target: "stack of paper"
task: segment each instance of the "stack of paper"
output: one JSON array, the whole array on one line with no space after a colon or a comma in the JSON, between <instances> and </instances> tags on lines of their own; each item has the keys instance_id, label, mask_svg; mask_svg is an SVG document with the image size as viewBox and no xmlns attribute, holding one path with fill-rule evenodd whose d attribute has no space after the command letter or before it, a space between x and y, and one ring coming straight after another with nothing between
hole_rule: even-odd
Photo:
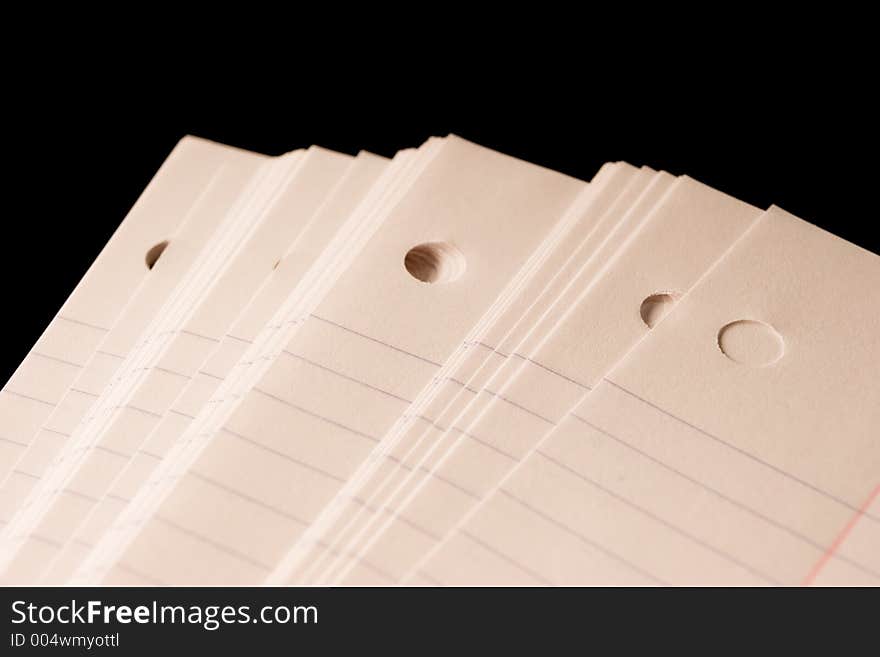
<instances>
[{"instance_id":1,"label":"stack of paper","mask_svg":"<svg viewBox=\"0 0 880 657\"><path fill-rule=\"evenodd\" d=\"M610 162L587 183L449 136L386 159L365 152L353 157L315 147L270 158L187 137L179 144L0 395L0 568L6 583L217 584L880 584L880 258L773 207L765 212L683 176Z\"/></svg>"}]
</instances>

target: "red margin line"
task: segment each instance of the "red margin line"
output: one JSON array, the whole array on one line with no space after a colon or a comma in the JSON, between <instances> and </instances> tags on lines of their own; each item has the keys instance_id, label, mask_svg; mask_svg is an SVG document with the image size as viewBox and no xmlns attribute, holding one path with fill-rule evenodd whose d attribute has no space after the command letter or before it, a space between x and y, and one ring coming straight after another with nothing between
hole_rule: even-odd
<instances>
[{"instance_id":1,"label":"red margin line","mask_svg":"<svg viewBox=\"0 0 880 657\"><path fill-rule=\"evenodd\" d=\"M801 586L810 586L824 566L839 548L854 528L856 524L873 502L880 492L880 485L878 485L868 497L856 513L851 518L832 544L814 566L802 582Z\"/></svg>"}]
</instances>

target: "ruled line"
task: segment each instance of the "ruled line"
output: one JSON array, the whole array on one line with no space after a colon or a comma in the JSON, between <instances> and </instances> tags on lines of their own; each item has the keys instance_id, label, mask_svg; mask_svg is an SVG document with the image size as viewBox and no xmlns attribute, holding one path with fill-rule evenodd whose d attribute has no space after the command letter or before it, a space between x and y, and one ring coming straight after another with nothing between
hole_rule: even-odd
<instances>
[{"instance_id":1,"label":"ruled line","mask_svg":"<svg viewBox=\"0 0 880 657\"><path fill-rule=\"evenodd\" d=\"M201 369L197 371L197 373L213 379L223 381L224 377L213 374Z\"/></svg>"},{"instance_id":2,"label":"ruled line","mask_svg":"<svg viewBox=\"0 0 880 657\"><path fill-rule=\"evenodd\" d=\"M375 515L381 511L386 514L397 517L405 524L417 532L433 540L437 541L441 538L429 530L411 520L395 515L394 511L385 506L381 508L368 504L367 501L360 497L354 497L350 499L358 505L364 508Z\"/></svg>"},{"instance_id":3,"label":"ruled line","mask_svg":"<svg viewBox=\"0 0 880 657\"><path fill-rule=\"evenodd\" d=\"M299 360L305 363L349 381L356 383L362 386L380 393L384 395L409 404L411 400L405 398L373 385L316 362L286 349L284 349L280 352L290 357Z\"/></svg>"},{"instance_id":4,"label":"ruled line","mask_svg":"<svg viewBox=\"0 0 880 657\"><path fill-rule=\"evenodd\" d=\"M575 413L571 413L572 417L627 449L632 451L656 465L697 486L711 493L728 503L746 512L810 546L820 552L825 552L827 547L798 531L764 514L750 506L726 495L719 490L706 483L694 478L653 456ZM880 579L880 575L865 566L842 555L835 555L835 557L870 575Z\"/></svg>"},{"instance_id":5,"label":"ruled line","mask_svg":"<svg viewBox=\"0 0 880 657\"><path fill-rule=\"evenodd\" d=\"M420 415L414 417L423 421L434 427L439 431L444 432L449 431L458 433L470 440L512 461L518 461L517 457L471 433L465 431L455 426L447 429L424 416ZM463 487L452 480L438 473L430 467L423 464L418 467L419 471L424 473L433 478L456 489L468 496L477 500L482 500L481 496ZM406 471L411 472L413 467L405 463L400 459L389 452L385 452L379 456L394 463Z\"/></svg>"},{"instance_id":6,"label":"ruled line","mask_svg":"<svg viewBox=\"0 0 880 657\"><path fill-rule=\"evenodd\" d=\"M93 449L104 452L117 457L125 459L129 459L130 455L106 446L99 444L93 444Z\"/></svg>"},{"instance_id":7,"label":"ruled line","mask_svg":"<svg viewBox=\"0 0 880 657\"><path fill-rule=\"evenodd\" d=\"M1 392L17 397L36 402L45 405L52 407L56 407L56 404L52 402L28 395L20 393L7 389L3 389Z\"/></svg>"},{"instance_id":8,"label":"ruled line","mask_svg":"<svg viewBox=\"0 0 880 657\"><path fill-rule=\"evenodd\" d=\"M516 402L501 394L490 390L484 387L483 392L504 402L552 426L556 426L556 422L553 420Z\"/></svg>"},{"instance_id":9,"label":"ruled line","mask_svg":"<svg viewBox=\"0 0 880 657\"><path fill-rule=\"evenodd\" d=\"M409 356L437 367L441 367L441 364L388 343L337 323L333 321L310 313L310 317L348 332L368 340L384 346L392 350Z\"/></svg>"},{"instance_id":10,"label":"ruled line","mask_svg":"<svg viewBox=\"0 0 880 657\"><path fill-rule=\"evenodd\" d=\"M493 346L479 340L472 340L470 341L466 341L463 343L467 346L478 346L497 354L503 358L508 358L509 354L504 353L499 349Z\"/></svg>"},{"instance_id":11,"label":"ruled line","mask_svg":"<svg viewBox=\"0 0 880 657\"><path fill-rule=\"evenodd\" d=\"M227 428L223 426L220 431L241 441L247 443L281 458L285 460L322 475L328 478L344 484L346 480L318 467L291 456Z\"/></svg>"},{"instance_id":12,"label":"ruled line","mask_svg":"<svg viewBox=\"0 0 880 657\"><path fill-rule=\"evenodd\" d=\"M452 431L458 432L465 437L502 456L511 461L518 462L519 460L516 456L485 440L480 438L473 434L465 431L457 427L452 427Z\"/></svg>"},{"instance_id":13,"label":"ruled line","mask_svg":"<svg viewBox=\"0 0 880 657\"><path fill-rule=\"evenodd\" d=\"M219 343L220 341L219 339L186 329L179 329L178 333L191 336L199 338L210 342ZM167 333L173 334L176 332L172 330Z\"/></svg>"},{"instance_id":14,"label":"ruled line","mask_svg":"<svg viewBox=\"0 0 880 657\"><path fill-rule=\"evenodd\" d=\"M109 329L107 328L79 320L67 316L57 315L56 314L56 318L70 323L76 324L97 330L103 332L109 332Z\"/></svg>"},{"instance_id":15,"label":"ruled line","mask_svg":"<svg viewBox=\"0 0 880 657\"><path fill-rule=\"evenodd\" d=\"M308 526L309 522L280 508L249 495L239 490L221 482L198 471L190 469L187 474L192 477L208 485L218 489L258 507L269 511L279 516L303 526Z\"/></svg>"},{"instance_id":16,"label":"ruled line","mask_svg":"<svg viewBox=\"0 0 880 657\"><path fill-rule=\"evenodd\" d=\"M232 340L244 343L249 345L253 344L253 340L246 339L239 336L234 335L230 333L226 333L224 337L226 337Z\"/></svg>"},{"instance_id":17,"label":"ruled line","mask_svg":"<svg viewBox=\"0 0 880 657\"><path fill-rule=\"evenodd\" d=\"M762 572L753 566L741 560L722 549L708 543L649 510L634 502L565 464L546 453L538 449L534 453L561 469L580 479L591 486L651 519L683 537L737 566L768 583L780 586L781 582L770 575Z\"/></svg>"},{"instance_id":18,"label":"ruled line","mask_svg":"<svg viewBox=\"0 0 880 657\"><path fill-rule=\"evenodd\" d=\"M880 492L880 486L878 484L859 509L850 519L832 544L814 566L802 582L802 586L808 586L812 584L820 572L831 558L835 556L839 557L838 550L852 532L859 520L864 516L866 511Z\"/></svg>"},{"instance_id":19,"label":"ruled line","mask_svg":"<svg viewBox=\"0 0 880 657\"><path fill-rule=\"evenodd\" d=\"M300 406L255 386L252 390L266 397L274 400L293 409L320 420L371 441L371 442L378 443L380 439L365 433L310 410Z\"/></svg>"},{"instance_id":20,"label":"ruled line","mask_svg":"<svg viewBox=\"0 0 880 657\"><path fill-rule=\"evenodd\" d=\"M13 473L32 479L39 480L41 477L38 475L33 474L17 468L12 470Z\"/></svg>"},{"instance_id":21,"label":"ruled line","mask_svg":"<svg viewBox=\"0 0 880 657\"><path fill-rule=\"evenodd\" d=\"M420 471L460 492L466 496L478 501L481 499L480 496L450 479L436 472L431 470L426 465L421 465L418 469ZM400 459L390 454L384 454L386 458L408 472L413 472L413 467L405 463ZM399 514L396 511L392 513L397 518Z\"/></svg>"},{"instance_id":22,"label":"ruled line","mask_svg":"<svg viewBox=\"0 0 880 657\"><path fill-rule=\"evenodd\" d=\"M481 547L501 560L513 566L517 569L525 573L537 581L547 586L555 586L554 583L535 571L527 567L471 533L461 530L459 534Z\"/></svg>"},{"instance_id":23,"label":"ruled line","mask_svg":"<svg viewBox=\"0 0 880 657\"><path fill-rule=\"evenodd\" d=\"M95 398L97 398L101 395L86 391L79 388L74 388L70 387L70 392L76 393Z\"/></svg>"},{"instance_id":24,"label":"ruled line","mask_svg":"<svg viewBox=\"0 0 880 657\"><path fill-rule=\"evenodd\" d=\"M31 355L63 364L78 369L85 367L81 364L77 363L44 353L36 351L32 351Z\"/></svg>"},{"instance_id":25,"label":"ruled line","mask_svg":"<svg viewBox=\"0 0 880 657\"><path fill-rule=\"evenodd\" d=\"M524 360L566 381L575 385L576 386L588 391L592 390L592 387L563 374L560 372L538 361L520 354L518 353L513 353L512 355L517 358Z\"/></svg>"},{"instance_id":26,"label":"ruled line","mask_svg":"<svg viewBox=\"0 0 880 657\"><path fill-rule=\"evenodd\" d=\"M175 376L183 378L189 380L193 378L191 376L180 372L169 369L164 367L155 366L153 367L145 367L141 369L148 370L152 369L156 371L166 373Z\"/></svg>"},{"instance_id":27,"label":"ruled line","mask_svg":"<svg viewBox=\"0 0 880 657\"><path fill-rule=\"evenodd\" d=\"M155 520L185 535L195 539L211 547L220 552L265 571L270 571L271 568L250 556L242 552L191 529L185 527L161 515L154 515Z\"/></svg>"},{"instance_id":28,"label":"ruled line","mask_svg":"<svg viewBox=\"0 0 880 657\"><path fill-rule=\"evenodd\" d=\"M516 352L510 353L506 353L486 343L479 341L469 341L464 344L479 346L498 354L504 358L508 358L513 357L525 361L545 370L550 373L583 389L588 390L592 390L591 386L582 383L534 359Z\"/></svg>"},{"instance_id":29,"label":"ruled line","mask_svg":"<svg viewBox=\"0 0 880 657\"><path fill-rule=\"evenodd\" d=\"M728 448L809 489L853 511L860 511L858 507L788 472L733 444L728 442L713 434L675 415L609 379L603 379L616 388L684 425L689 427L704 436ZM871 514L865 513L865 517L876 522L880 520Z\"/></svg>"},{"instance_id":30,"label":"ruled line","mask_svg":"<svg viewBox=\"0 0 880 657\"><path fill-rule=\"evenodd\" d=\"M498 492L527 510L594 549L636 573L660 585L668 585L668 583L662 580L654 574L635 564L614 551L591 538L574 529L543 511L535 507L506 489L499 487Z\"/></svg>"},{"instance_id":31,"label":"ruled line","mask_svg":"<svg viewBox=\"0 0 880 657\"><path fill-rule=\"evenodd\" d=\"M125 409L131 410L143 414L158 418L162 418L162 415L153 411L129 404L119 406L115 407L116 410Z\"/></svg>"},{"instance_id":32,"label":"ruled line","mask_svg":"<svg viewBox=\"0 0 880 657\"><path fill-rule=\"evenodd\" d=\"M453 377L446 377L442 379L438 379L435 377L434 381L443 380L448 381L453 383L476 395L481 391L471 387L466 383L460 380Z\"/></svg>"}]
</instances>

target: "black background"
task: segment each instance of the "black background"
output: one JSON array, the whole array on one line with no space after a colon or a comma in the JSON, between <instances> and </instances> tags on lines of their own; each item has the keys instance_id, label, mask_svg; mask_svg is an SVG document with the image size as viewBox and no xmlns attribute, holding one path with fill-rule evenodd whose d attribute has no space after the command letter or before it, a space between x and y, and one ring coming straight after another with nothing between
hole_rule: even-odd
<instances>
[{"instance_id":1,"label":"black background","mask_svg":"<svg viewBox=\"0 0 880 657\"><path fill-rule=\"evenodd\" d=\"M1 135L6 167L0 257L2 332L0 382L7 379L67 297L176 142L188 133L272 155L314 144L350 153L363 148L384 155L451 132L506 153L588 180L604 161L622 160L690 176L757 206L775 204L874 252L880 252L874 195L877 188L874 35L858 34L858 25L875 25L852 14L837 22L823 5L816 25L803 26L804 6L772 25L766 12L750 16L738 5L724 8L721 16L690 12L674 29L641 15L642 33L633 29L639 7L631 6L617 19L560 14L541 24L529 8L524 26L513 29L497 14L488 25L474 25L474 16L436 12L407 26L389 21L390 35L353 21L357 39L342 30L342 14L328 24L268 12L255 27L230 14L236 24L218 30L205 15L194 27L175 19L148 26L148 11L131 18L107 14L94 22L115 43L99 45L72 23L60 26L67 40L46 32L45 21L28 24L7 20L8 37L26 36L4 59ZM286 603L321 602L320 628L238 628L209 634L193 628L170 632L128 630L126 655L134 644L152 654L188 643L201 647L302 649L369 645L390 651L440 648L459 654L512 642L533 653L626 652L638 645L656 652L695 646L703 654L724 648L761 653L805 643L822 652L850 651L872 629L870 592L777 591L767 595L741 591L521 590L249 590L211 589L99 593L60 589L0 589L3 608L13 599L105 598L137 603L148 599ZM178 46L208 36L184 56ZM489 35L505 37L502 43L487 42Z\"/></svg>"},{"instance_id":2,"label":"black background","mask_svg":"<svg viewBox=\"0 0 880 657\"><path fill-rule=\"evenodd\" d=\"M328 72L312 53L305 59L290 53L291 67L259 76L259 65L188 61L188 66L114 68L104 55L102 72L93 64L59 58L48 71L21 70L11 84L4 141L10 208L3 220L0 280L4 281L4 312L0 380L6 381L69 294L179 138L188 133L271 155L314 144L349 153L364 149L388 156L401 148L418 145L430 136L453 133L506 153L588 180L604 161L619 160L688 175L757 206L775 204L874 252L880 252L875 208L874 113L870 86L842 75L852 67L792 49L746 66L738 53L705 69L698 66L704 51L644 54L628 63L620 52L533 60L529 54L495 53L458 66L413 61L412 71L401 71L390 56L361 63L357 58Z\"/></svg>"}]
</instances>

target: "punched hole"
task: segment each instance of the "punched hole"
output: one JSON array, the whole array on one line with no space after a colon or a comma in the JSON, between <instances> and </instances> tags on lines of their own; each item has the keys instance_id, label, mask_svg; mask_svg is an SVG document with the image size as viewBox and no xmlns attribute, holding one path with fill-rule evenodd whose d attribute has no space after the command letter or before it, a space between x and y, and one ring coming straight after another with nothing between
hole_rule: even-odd
<instances>
[{"instance_id":1,"label":"punched hole","mask_svg":"<svg viewBox=\"0 0 880 657\"><path fill-rule=\"evenodd\" d=\"M464 272L466 268L466 262L463 254L451 244L439 242L431 242L419 245L409 250L404 259L405 268L413 277L422 282L429 283L447 283L458 279Z\"/></svg>"},{"instance_id":2,"label":"punched hole","mask_svg":"<svg viewBox=\"0 0 880 657\"><path fill-rule=\"evenodd\" d=\"M146 253L145 260L147 267L151 270L159 259L169 243L166 239L150 248Z\"/></svg>"},{"instance_id":3,"label":"punched hole","mask_svg":"<svg viewBox=\"0 0 880 657\"><path fill-rule=\"evenodd\" d=\"M735 362L755 367L764 367L772 364L779 360L784 353L785 344L782 337L771 325L755 320L737 320L722 327L719 332L717 340L719 348L726 357Z\"/></svg>"},{"instance_id":4,"label":"punched hole","mask_svg":"<svg viewBox=\"0 0 880 657\"><path fill-rule=\"evenodd\" d=\"M644 299L640 307L640 316L644 324L649 328L653 328L672 308L677 301L680 295L675 292L665 292L653 294Z\"/></svg>"}]
</instances>

